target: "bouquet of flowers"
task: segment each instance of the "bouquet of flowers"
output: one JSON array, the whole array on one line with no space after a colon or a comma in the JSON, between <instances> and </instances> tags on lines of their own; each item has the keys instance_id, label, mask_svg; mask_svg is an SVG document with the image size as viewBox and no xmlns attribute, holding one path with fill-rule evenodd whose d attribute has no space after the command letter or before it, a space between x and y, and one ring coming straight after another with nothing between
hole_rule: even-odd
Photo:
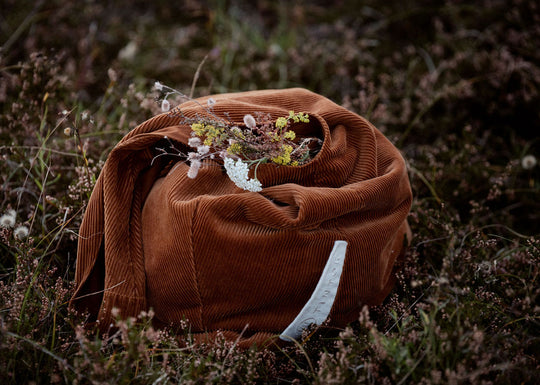
<instances>
[{"instance_id":1,"label":"bouquet of flowers","mask_svg":"<svg viewBox=\"0 0 540 385\"><path fill-rule=\"evenodd\" d=\"M257 167L263 163L272 163L285 166L299 166L308 162L314 154L309 145L313 141L322 142L317 138L297 138L296 132L291 128L295 124L309 122L309 117L307 113L290 111L288 116L282 116L274 118L268 114L256 112L244 115L242 124L236 124L228 119L217 116L212 109L216 103L213 98L209 98L204 108L209 114L205 117L190 118L184 117L185 123L191 126L192 133L188 145L195 150L186 154L180 151L171 143L168 149L159 148L160 155L173 154L186 158L190 165L188 177L195 179L204 159L222 159L228 176L238 187L248 191L257 192L262 190L262 186L256 175ZM168 95L175 94L188 98L178 91L156 81L155 89L166 93L161 105L165 113L170 110L170 104L167 99ZM254 178L249 178L249 169L254 167ZM170 113L181 113L181 110Z\"/></svg>"}]
</instances>

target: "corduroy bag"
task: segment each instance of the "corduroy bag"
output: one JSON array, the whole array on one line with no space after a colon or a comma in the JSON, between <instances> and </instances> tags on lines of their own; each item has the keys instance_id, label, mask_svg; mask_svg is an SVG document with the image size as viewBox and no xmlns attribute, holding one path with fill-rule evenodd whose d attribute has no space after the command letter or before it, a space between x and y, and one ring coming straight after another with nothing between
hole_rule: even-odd
<instances>
[{"instance_id":1,"label":"corduroy bag","mask_svg":"<svg viewBox=\"0 0 540 385\"><path fill-rule=\"evenodd\" d=\"M404 161L398 150L368 121L323 97L302 88L214 95L213 113L241 125L244 115L260 112L275 118L288 115L290 110L308 113L311 121L293 127L298 136L323 139L322 148L310 162L296 167L262 163L256 171L263 188L260 192L243 191L230 180L218 160L205 160L195 179L188 178L185 159L156 156L165 140L185 150L192 131L184 119L204 115L207 98L183 103L170 113L161 114L141 124L123 138L111 152L97 181L81 225L76 268L76 290L71 303L75 309L89 312L92 321L98 321L101 329L106 330L113 321L112 310L118 308L122 317L136 316L143 310L154 309L156 325L177 327L186 319L192 331L209 340L219 331L227 338L240 340L242 346L269 343L279 336L283 339L299 338L302 328L312 323L318 324L325 320L332 326L341 327L356 319L362 306L380 304L393 287L395 262L402 257L410 232L406 219L411 204L412 196Z\"/></svg>"}]
</instances>

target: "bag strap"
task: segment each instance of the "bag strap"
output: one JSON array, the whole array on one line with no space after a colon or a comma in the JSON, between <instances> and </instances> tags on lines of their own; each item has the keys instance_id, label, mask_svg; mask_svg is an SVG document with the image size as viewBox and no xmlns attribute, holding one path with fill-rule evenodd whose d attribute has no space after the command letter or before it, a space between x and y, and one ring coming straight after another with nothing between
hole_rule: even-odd
<instances>
[{"instance_id":1,"label":"bag strap","mask_svg":"<svg viewBox=\"0 0 540 385\"><path fill-rule=\"evenodd\" d=\"M335 300L342 272L346 254L347 242L342 240L337 240L334 245L318 283L309 300L291 324L280 334L280 339L287 341L291 341L297 339L301 336L303 330L312 324L321 325L327 318Z\"/></svg>"}]
</instances>

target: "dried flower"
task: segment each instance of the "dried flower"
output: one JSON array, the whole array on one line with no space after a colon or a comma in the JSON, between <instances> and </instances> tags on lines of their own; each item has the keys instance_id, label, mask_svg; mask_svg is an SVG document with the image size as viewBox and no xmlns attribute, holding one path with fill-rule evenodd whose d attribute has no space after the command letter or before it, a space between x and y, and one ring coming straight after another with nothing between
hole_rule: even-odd
<instances>
[{"instance_id":1,"label":"dried flower","mask_svg":"<svg viewBox=\"0 0 540 385\"><path fill-rule=\"evenodd\" d=\"M257 119L250 114L245 114L243 120L249 130L242 130L231 122L222 121L218 119L205 121L199 120L191 124L192 135L203 138L203 147L193 138L188 141L189 145L197 148L197 153L188 153L188 159L202 159L217 154L226 161L227 173L237 186L250 191L259 191L263 188L257 179L249 179L247 175L248 170L251 165L271 162L278 165L291 166L297 166L309 160L310 154L308 143L314 138L307 138L298 143L292 141L296 138L296 133L290 129L291 122L309 122L308 114L302 113L295 113L291 110L288 117L278 117L274 123L270 115L259 114ZM228 158L240 160L233 164ZM193 170L189 175L197 175Z\"/></svg>"},{"instance_id":2,"label":"dried flower","mask_svg":"<svg viewBox=\"0 0 540 385\"><path fill-rule=\"evenodd\" d=\"M537 164L537 160L535 156L530 154L525 156L521 159L521 164L524 170L530 170L534 168Z\"/></svg>"},{"instance_id":3,"label":"dried flower","mask_svg":"<svg viewBox=\"0 0 540 385\"><path fill-rule=\"evenodd\" d=\"M187 174L188 177L192 179L196 178L197 175L200 168L201 164L200 160L196 159L195 159L191 161L191 164Z\"/></svg>"},{"instance_id":4,"label":"dried flower","mask_svg":"<svg viewBox=\"0 0 540 385\"><path fill-rule=\"evenodd\" d=\"M161 104L161 108L163 112L168 112L170 109L170 102L168 100L164 99Z\"/></svg>"},{"instance_id":5,"label":"dried flower","mask_svg":"<svg viewBox=\"0 0 540 385\"><path fill-rule=\"evenodd\" d=\"M0 217L0 226L6 228L10 228L14 226L16 221L16 214L14 210L8 210L8 212Z\"/></svg>"},{"instance_id":6,"label":"dried flower","mask_svg":"<svg viewBox=\"0 0 540 385\"><path fill-rule=\"evenodd\" d=\"M197 151L199 155L204 155L210 152L210 147L206 145L200 145L202 146L197 146Z\"/></svg>"},{"instance_id":7,"label":"dried flower","mask_svg":"<svg viewBox=\"0 0 540 385\"><path fill-rule=\"evenodd\" d=\"M191 147L197 147L201 145L201 142L200 138L196 137L193 137L188 140L188 145Z\"/></svg>"},{"instance_id":8,"label":"dried flower","mask_svg":"<svg viewBox=\"0 0 540 385\"><path fill-rule=\"evenodd\" d=\"M256 121L254 117L250 114L246 114L243 118L244 123L248 128L253 129L256 127Z\"/></svg>"},{"instance_id":9,"label":"dried flower","mask_svg":"<svg viewBox=\"0 0 540 385\"><path fill-rule=\"evenodd\" d=\"M258 192L262 190L262 186L259 180L255 179L250 179L248 175L248 165L240 159L234 160L230 158L225 158L224 163L225 168L230 179L240 188L253 192Z\"/></svg>"},{"instance_id":10,"label":"dried flower","mask_svg":"<svg viewBox=\"0 0 540 385\"><path fill-rule=\"evenodd\" d=\"M187 144L197 150L185 153L176 148L171 142L168 150L158 148L159 156L168 154L171 149L175 155L185 158L191 164L188 173L188 178L196 178L203 160L220 158L224 160L228 176L238 187L251 191L260 191L263 185L255 178L251 180L248 176L248 171L251 166L269 162L283 166L296 166L304 164L310 160L313 154L309 144L315 140L322 142L316 138L302 138L298 141L295 131L291 130L291 125L295 123L309 123L309 117L307 113L290 111L286 116L276 117L258 112L243 115L243 122L246 128L239 127L236 122L228 120L228 114L224 118L216 115L212 109L216 102L211 96L206 103L206 107L199 105L207 111L207 117L203 118L199 116L195 118L184 117L184 123L190 124L192 132ZM167 97L172 94L177 94L189 100L189 97L156 81L154 86L157 90L166 92L161 107L163 111L169 111L170 107Z\"/></svg>"},{"instance_id":11,"label":"dried flower","mask_svg":"<svg viewBox=\"0 0 540 385\"><path fill-rule=\"evenodd\" d=\"M27 237L29 233L29 229L25 226L19 226L14 230L13 234L15 238L21 240Z\"/></svg>"},{"instance_id":12,"label":"dried flower","mask_svg":"<svg viewBox=\"0 0 540 385\"><path fill-rule=\"evenodd\" d=\"M158 91L162 91L163 89L163 85L158 81L157 80L154 84L154 88Z\"/></svg>"}]
</instances>

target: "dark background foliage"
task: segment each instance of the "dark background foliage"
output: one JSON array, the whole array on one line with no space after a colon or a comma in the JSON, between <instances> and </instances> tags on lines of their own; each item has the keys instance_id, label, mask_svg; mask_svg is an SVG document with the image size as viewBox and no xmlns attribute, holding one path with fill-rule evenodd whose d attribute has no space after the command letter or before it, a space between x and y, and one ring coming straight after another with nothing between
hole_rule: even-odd
<instances>
[{"instance_id":1,"label":"dark background foliage","mask_svg":"<svg viewBox=\"0 0 540 385\"><path fill-rule=\"evenodd\" d=\"M532 383L538 373L539 323L538 287L540 167L523 162L539 155L540 105L540 12L538 2L523 0L433 1L424 0L378 1L201 1L0 1L0 215L15 209L17 226L27 226L31 236L17 240L11 227L0 228L0 291L0 354L5 365L0 374L6 382L117 382L248 381L276 383L281 381L395 383ZM133 127L159 112L159 93L151 88L156 80L184 92L197 95L271 88L304 87L321 94L368 118L399 147L408 163L415 198L409 221L415 235L395 290L388 300L341 334L318 331L301 346L282 353L253 351L226 355L233 347L181 349L171 336L159 335L148 325L125 327L113 338L93 338L76 327L80 320L66 309L73 274L77 231L91 188L111 147Z\"/></svg>"}]
</instances>

